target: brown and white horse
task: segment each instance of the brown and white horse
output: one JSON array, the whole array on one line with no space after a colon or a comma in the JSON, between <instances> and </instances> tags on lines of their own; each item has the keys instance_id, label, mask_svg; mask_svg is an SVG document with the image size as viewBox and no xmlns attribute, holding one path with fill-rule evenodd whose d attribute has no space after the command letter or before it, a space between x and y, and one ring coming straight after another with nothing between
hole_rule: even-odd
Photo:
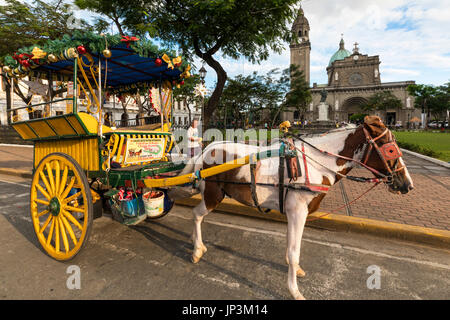
<instances>
[{"instance_id":1,"label":"brown and white horse","mask_svg":"<svg viewBox=\"0 0 450 320\"><path fill-rule=\"evenodd\" d=\"M385 175L390 175L392 179L388 185L390 191L396 193L406 193L413 189L413 183L401 155L395 159L382 159L382 155L374 150L393 142L391 133L382 122L379 117L371 116L365 118L364 124L358 127L352 127L341 130L334 130L325 135L314 136L304 139L311 145L303 144L307 165L309 183L330 186L336 183L341 177L338 173L345 175L360 162L364 162L369 167ZM250 184L251 178L249 164L239 168L231 170L201 181L198 188L202 195L202 202L193 209L194 230L192 236L194 246L192 261L197 264L207 250L202 240L201 225L203 218L210 212L216 208L226 195L246 205L254 206ZM295 299L304 299L297 286L297 276L303 277L305 274L299 264L301 248L301 241L307 216L318 209L325 193L296 190L287 192L285 199L284 206L288 222L286 260L289 266L288 277L288 287L290 292ZM224 163L224 159L240 158L250 154L265 151L264 148L243 144L231 143L214 143L204 149L203 153L186 166L181 175L216 165ZM256 168L256 182L269 185L256 185L256 194L261 207L275 210L279 210L279 201L278 174L279 160L278 156L258 161ZM305 183L303 156L299 156L300 166L303 172L302 176L297 179L296 183ZM320 149L343 157L330 156L312 147L312 145ZM377 146L369 150L368 135ZM299 149L302 143L294 139L295 146ZM280 144L272 145L269 149L278 148ZM169 196L176 197L175 189ZM285 183L289 182L287 177Z\"/></svg>"}]
</instances>

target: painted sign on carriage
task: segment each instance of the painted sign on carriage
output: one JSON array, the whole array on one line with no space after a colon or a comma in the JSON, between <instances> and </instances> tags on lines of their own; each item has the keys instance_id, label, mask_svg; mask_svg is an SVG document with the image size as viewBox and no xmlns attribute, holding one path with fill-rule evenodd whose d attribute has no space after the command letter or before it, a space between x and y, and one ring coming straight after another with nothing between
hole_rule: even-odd
<instances>
[{"instance_id":1,"label":"painted sign on carriage","mask_svg":"<svg viewBox=\"0 0 450 320\"><path fill-rule=\"evenodd\" d=\"M164 138L130 138L127 142L125 153L125 164L133 164L151 161L157 160L162 158L164 154Z\"/></svg>"}]
</instances>

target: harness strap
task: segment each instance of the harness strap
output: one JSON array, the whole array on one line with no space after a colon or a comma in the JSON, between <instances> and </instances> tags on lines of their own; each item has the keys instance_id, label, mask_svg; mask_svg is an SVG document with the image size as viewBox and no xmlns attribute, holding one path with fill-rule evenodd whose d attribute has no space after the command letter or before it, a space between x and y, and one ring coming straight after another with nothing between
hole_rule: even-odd
<instances>
[{"instance_id":1,"label":"harness strap","mask_svg":"<svg viewBox=\"0 0 450 320\"><path fill-rule=\"evenodd\" d=\"M304 143L302 143L302 153L304 165L305 173L306 185L309 186L310 184L309 176L308 172L306 156L305 152Z\"/></svg>"},{"instance_id":2,"label":"harness strap","mask_svg":"<svg viewBox=\"0 0 450 320\"><path fill-rule=\"evenodd\" d=\"M252 197L255 207L262 213L267 213L271 210L269 209L263 210L260 206L257 195L256 190L256 167L257 163L256 162L252 162L251 164L250 162L250 171L251 181L250 185Z\"/></svg>"},{"instance_id":3,"label":"harness strap","mask_svg":"<svg viewBox=\"0 0 450 320\"><path fill-rule=\"evenodd\" d=\"M284 142L282 142L280 147L279 162L279 209L280 213L284 214L284 180L285 160L285 146Z\"/></svg>"}]
</instances>

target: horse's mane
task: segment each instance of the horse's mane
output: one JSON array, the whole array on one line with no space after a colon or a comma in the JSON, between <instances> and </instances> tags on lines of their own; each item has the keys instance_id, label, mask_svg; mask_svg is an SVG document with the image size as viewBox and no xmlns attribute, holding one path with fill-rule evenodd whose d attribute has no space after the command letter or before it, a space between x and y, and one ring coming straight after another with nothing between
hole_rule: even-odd
<instances>
[{"instance_id":1,"label":"horse's mane","mask_svg":"<svg viewBox=\"0 0 450 320\"><path fill-rule=\"evenodd\" d=\"M303 133L305 134L300 133L299 136L301 136L303 138L315 138L324 136L328 134L336 133L345 131L349 130L353 130L359 127L354 124L346 124L343 126L338 128L332 129L328 131L320 133Z\"/></svg>"}]
</instances>

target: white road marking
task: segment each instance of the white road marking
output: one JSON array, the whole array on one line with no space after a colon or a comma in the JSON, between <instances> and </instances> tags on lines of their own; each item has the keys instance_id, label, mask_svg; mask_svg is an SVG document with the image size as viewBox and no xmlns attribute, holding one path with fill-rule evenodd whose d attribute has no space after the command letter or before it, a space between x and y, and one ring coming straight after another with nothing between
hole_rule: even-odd
<instances>
[{"instance_id":1,"label":"white road marking","mask_svg":"<svg viewBox=\"0 0 450 320\"><path fill-rule=\"evenodd\" d=\"M219 283L228 287L231 289L235 289L240 287L240 284L235 282L228 282L221 279L216 278L212 277L209 277L205 275L200 273L201 274L197 274L197 276L203 279Z\"/></svg>"},{"instance_id":2,"label":"white road marking","mask_svg":"<svg viewBox=\"0 0 450 320\"><path fill-rule=\"evenodd\" d=\"M27 193L20 194L18 195L13 196L17 198L22 197L29 196L30 194L28 191Z\"/></svg>"},{"instance_id":3,"label":"white road marking","mask_svg":"<svg viewBox=\"0 0 450 320\"><path fill-rule=\"evenodd\" d=\"M305 238L301 240L308 242L325 246L341 249L352 251L365 254L368 254L380 257L393 259L401 261L411 262L424 265L450 270L450 265L446 265L428 261L419 260L411 258L394 256L389 254L374 251L370 250L362 249L355 247L343 245L336 243L321 241ZM252 232L271 235L281 237L286 237L286 234L281 232L267 230L263 230L254 228L231 224L213 221L203 221L205 223L237 229ZM180 215L174 214L170 215L186 220L192 220L192 219Z\"/></svg>"},{"instance_id":4,"label":"white road marking","mask_svg":"<svg viewBox=\"0 0 450 320\"><path fill-rule=\"evenodd\" d=\"M32 148L35 146L33 145L28 145L12 144L0 144L0 148L1 146L10 147L21 147Z\"/></svg>"},{"instance_id":5,"label":"white road marking","mask_svg":"<svg viewBox=\"0 0 450 320\"><path fill-rule=\"evenodd\" d=\"M8 181L0 180L0 182L5 183L17 185L24 187L30 188L31 184L25 184L16 182Z\"/></svg>"}]
</instances>

